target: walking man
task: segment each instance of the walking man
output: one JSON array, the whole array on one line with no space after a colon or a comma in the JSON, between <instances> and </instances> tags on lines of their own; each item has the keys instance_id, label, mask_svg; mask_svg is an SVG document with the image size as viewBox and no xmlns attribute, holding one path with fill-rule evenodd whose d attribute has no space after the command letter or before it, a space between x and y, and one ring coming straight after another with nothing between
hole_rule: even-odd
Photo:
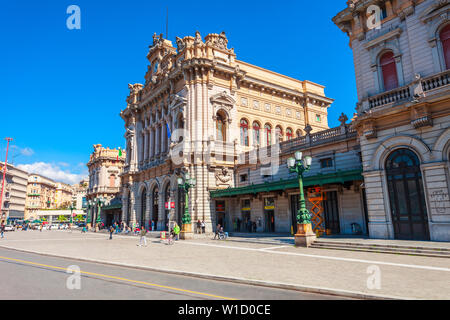
<instances>
[{"instance_id":1,"label":"walking man","mask_svg":"<svg viewBox=\"0 0 450 320\"><path fill-rule=\"evenodd\" d=\"M112 237L114 230L113 226L111 226L109 232L110 230L110 235L109 240L112 240Z\"/></svg>"},{"instance_id":2,"label":"walking man","mask_svg":"<svg viewBox=\"0 0 450 320\"><path fill-rule=\"evenodd\" d=\"M141 247L142 245L143 242L144 244L144 246L147 247L147 241L146 237L147 231L145 228L146 227L142 227L140 231L140 241L138 246Z\"/></svg>"},{"instance_id":3,"label":"walking man","mask_svg":"<svg viewBox=\"0 0 450 320\"><path fill-rule=\"evenodd\" d=\"M215 241L216 237L219 237L219 233L221 226L219 223L216 227L215 235L214 238Z\"/></svg>"},{"instance_id":4,"label":"walking man","mask_svg":"<svg viewBox=\"0 0 450 320\"><path fill-rule=\"evenodd\" d=\"M1 236L2 240L4 237L5 225L2 221L2 223L0 227Z\"/></svg>"},{"instance_id":5,"label":"walking man","mask_svg":"<svg viewBox=\"0 0 450 320\"><path fill-rule=\"evenodd\" d=\"M179 239L179 235L180 231L181 231L179 226L178 225L177 223L174 228L175 238L176 236L175 240L178 241Z\"/></svg>"},{"instance_id":6,"label":"walking man","mask_svg":"<svg viewBox=\"0 0 450 320\"><path fill-rule=\"evenodd\" d=\"M201 225L202 232L204 235L205 231L205 222L206 221L202 220Z\"/></svg>"}]
</instances>

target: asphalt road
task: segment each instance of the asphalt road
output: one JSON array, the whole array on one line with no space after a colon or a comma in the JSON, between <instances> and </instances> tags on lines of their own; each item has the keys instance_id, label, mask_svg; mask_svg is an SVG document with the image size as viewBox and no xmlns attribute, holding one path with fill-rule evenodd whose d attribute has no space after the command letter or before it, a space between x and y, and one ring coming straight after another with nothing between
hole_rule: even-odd
<instances>
[{"instance_id":1,"label":"asphalt road","mask_svg":"<svg viewBox=\"0 0 450 320\"><path fill-rule=\"evenodd\" d=\"M83 262L67 259L44 256L0 248L0 300L16 300L20 299L29 300L84 300L88 299L107 300L113 299L122 300L224 300L230 299L245 300L324 300L343 299L338 297L294 291L253 286L174 275L122 267ZM78 266L80 271L79 282L74 278L74 274L66 272L69 266ZM69 286L80 284L80 289L69 289L67 284L69 278Z\"/></svg>"}]
</instances>

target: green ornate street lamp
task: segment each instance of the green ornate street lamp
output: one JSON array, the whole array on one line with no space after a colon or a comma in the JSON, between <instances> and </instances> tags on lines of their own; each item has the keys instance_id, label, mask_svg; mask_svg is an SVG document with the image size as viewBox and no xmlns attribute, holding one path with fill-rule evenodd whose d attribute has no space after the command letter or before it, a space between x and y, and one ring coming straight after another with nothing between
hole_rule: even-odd
<instances>
[{"instance_id":1,"label":"green ornate street lamp","mask_svg":"<svg viewBox=\"0 0 450 320\"><path fill-rule=\"evenodd\" d=\"M96 205L98 209L97 216L97 218L95 222L96 223L95 232L99 231L98 230L98 224L102 222L101 219L101 208L105 203L105 199L101 196L99 197L94 199L94 205Z\"/></svg>"},{"instance_id":2,"label":"green ornate street lamp","mask_svg":"<svg viewBox=\"0 0 450 320\"><path fill-rule=\"evenodd\" d=\"M303 180L303 174L309 171L312 163L312 157L306 156L303 160L303 154L298 150L295 154L295 158L289 158L287 161L287 165L291 173L297 173L299 182L300 195L299 204L300 206L296 216L297 224L297 233L295 236L295 244L298 246L304 246L309 247L311 243L315 241L315 235L312 231L311 216L309 212L306 208L306 203L304 195Z\"/></svg>"},{"instance_id":3,"label":"green ornate street lamp","mask_svg":"<svg viewBox=\"0 0 450 320\"><path fill-rule=\"evenodd\" d=\"M94 204L92 200L88 200L87 203L87 210L88 208L87 212L86 217L87 215L86 220L86 225L89 226L87 225L91 224L91 208L93 208L93 204ZM92 225L91 226L92 228Z\"/></svg>"},{"instance_id":4,"label":"green ornate street lamp","mask_svg":"<svg viewBox=\"0 0 450 320\"><path fill-rule=\"evenodd\" d=\"M196 186L196 180L195 178L191 178L189 174L187 173L184 180L181 177L177 180L179 187L185 191L185 212L182 218L182 222L183 226L182 225L181 239L187 239L189 236L186 234L191 234L192 232L191 216L189 212L189 190L194 187Z\"/></svg>"},{"instance_id":5,"label":"green ornate street lamp","mask_svg":"<svg viewBox=\"0 0 450 320\"><path fill-rule=\"evenodd\" d=\"M70 219L69 222L71 226L73 223L73 210L74 208L72 203L71 203L69 208L71 211Z\"/></svg>"}]
</instances>

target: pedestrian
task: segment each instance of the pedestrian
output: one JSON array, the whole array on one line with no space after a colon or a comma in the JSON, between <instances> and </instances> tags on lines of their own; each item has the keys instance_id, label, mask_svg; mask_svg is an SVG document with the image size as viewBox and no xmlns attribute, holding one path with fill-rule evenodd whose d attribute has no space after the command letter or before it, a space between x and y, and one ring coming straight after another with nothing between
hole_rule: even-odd
<instances>
[{"instance_id":1,"label":"pedestrian","mask_svg":"<svg viewBox=\"0 0 450 320\"><path fill-rule=\"evenodd\" d=\"M252 223L250 219L247 221L247 231L251 233L252 231Z\"/></svg>"},{"instance_id":2,"label":"pedestrian","mask_svg":"<svg viewBox=\"0 0 450 320\"><path fill-rule=\"evenodd\" d=\"M109 232L110 230L110 235L109 240L112 240L112 236L114 231L114 229L111 225Z\"/></svg>"},{"instance_id":3,"label":"pedestrian","mask_svg":"<svg viewBox=\"0 0 450 320\"><path fill-rule=\"evenodd\" d=\"M39 227L40 232L42 232L43 226L42 228L42 223Z\"/></svg>"},{"instance_id":4,"label":"pedestrian","mask_svg":"<svg viewBox=\"0 0 450 320\"><path fill-rule=\"evenodd\" d=\"M255 221L252 223L253 228L253 232L255 232L256 234L257 225Z\"/></svg>"},{"instance_id":5,"label":"pedestrian","mask_svg":"<svg viewBox=\"0 0 450 320\"><path fill-rule=\"evenodd\" d=\"M237 219L238 218L234 219L233 226L234 228L233 229L236 233L237 231Z\"/></svg>"},{"instance_id":6,"label":"pedestrian","mask_svg":"<svg viewBox=\"0 0 450 320\"><path fill-rule=\"evenodd\" d=\"M201 223L202 233L205 234L205 222L203 219Z\"/></svg>"},{"instance_id":7,"label":"pedestrian","mask_svg":"<svg viewBox=\"0 0 450 320\"><path fill-rule=\"evenodd\" d=\"M81 233L86 233L86 225L83 225Z\"/></svg>"},{"instance_id":8,"label":"pedestrian","mask_svg":"<svg viewBox=\"0 0 450 320\"><path fill-rule=\"evenodd\" d=\"M155 224L153 220L151 222L151 231L155 231Z\"/></svg>"},{"instance_id":9,"label":"pedestrian","mask_svg":"<svg viewBox=\"0 0 450 320\"><path fill-rule=\"evenodd\" d=\"M138 246L141 247L142 245L143 242L144 244L144 246L147 247L147 240L146 236L147 232L145 228L143 226L140 231L140 241Z\"/></svg>"},{"instance_id":10,"label":"pedestrian","mask_svg":"<svg viewBox=\"0 0 450 320\"><path fill-rule=\"evenodd\" d=\"M3 222L0 227L1 238L3 239L4 237L5 225Z\"/></svg>"},{"instance_id":11,"label":"pedestrian","mask_svg":"<svg viewBox=\"0 0 450 320\"><path fill-rule=\"evenodd\" d=\"M219 234L221 226L219 223L216 227L215 236L214 235L214 239L215 241L216 237L219 237Z\"/></svg>"},{"instance_id":12,"label":"pedestrian","mask_svg":"<svg viewBox=\"0 0 450 320\"><path fill-rule=\"evenodd\" d=\"M197 233L200 234L201 232L201 222L199 219L197 222Z\"/></svg>"},{"instance_id":13,"label":"pedestrian","mask_svg":"<svg viewBox=\"0 0 450 320\"><path fill-rule=\"evenodd\" d=\"M179 235L180 231L181 231L179 226L178 225L177 223L174 228L174 233L176 238L175 239L177 242L179 239Z\"/></svg>"}]
</instances>

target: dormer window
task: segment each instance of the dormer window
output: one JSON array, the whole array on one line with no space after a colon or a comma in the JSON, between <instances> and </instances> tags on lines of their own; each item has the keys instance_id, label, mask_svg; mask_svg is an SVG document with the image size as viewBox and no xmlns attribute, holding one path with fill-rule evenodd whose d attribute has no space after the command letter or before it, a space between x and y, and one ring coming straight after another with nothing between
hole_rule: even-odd
<instances>
[{"instance_id":1,"label":"dormer window","mask_svg":"<svg viewBox=\"0 0 450 320\"><path fill-rule=\"evenodd\" d=\"M158 61L155 60L153 64L153 73L156 73L158 71L159 65Z\"/></svg>"}]
</instances>

